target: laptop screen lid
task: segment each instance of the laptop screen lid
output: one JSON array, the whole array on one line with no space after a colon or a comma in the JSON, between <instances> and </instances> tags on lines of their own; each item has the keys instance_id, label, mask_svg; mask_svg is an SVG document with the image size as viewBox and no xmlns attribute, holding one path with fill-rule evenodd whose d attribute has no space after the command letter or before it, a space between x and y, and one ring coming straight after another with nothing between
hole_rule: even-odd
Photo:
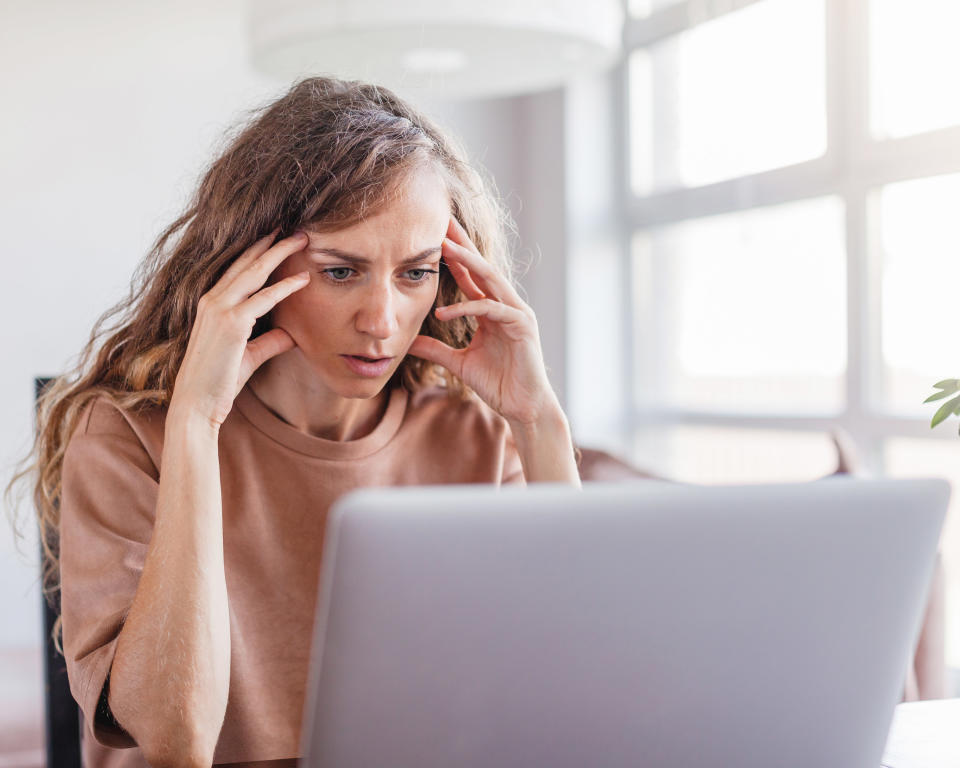
<instances>
[{"instance_id":1,"label":"laptop screen lid","mask_svg":"<svg viewBox=\"0 0 960 768\"><path fill-rule=\"evenodd\" d=\"M813 483L711 487L649 482L609 485L508 487L456 486L361 490L339 500L327 521L309 687L302 732L303 764L313 766L746 766L832 766L876 768L915 642L950 489L946 481L835 478Z\"/></svg>"}]
</instances>

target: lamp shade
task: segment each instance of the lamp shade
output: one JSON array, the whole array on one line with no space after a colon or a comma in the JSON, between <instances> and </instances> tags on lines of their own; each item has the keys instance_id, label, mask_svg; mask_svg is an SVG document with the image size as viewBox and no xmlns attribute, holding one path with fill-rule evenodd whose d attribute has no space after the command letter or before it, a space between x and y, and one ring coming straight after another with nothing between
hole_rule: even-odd
<instances>
[{"instance_id":1,"label":"lamp shade","mask_svg":"<svg viewBox=\"0 0 960 768\"><path fill-rule=\"evenodd\" d=\"M402 91L451 98L511 95L559 86L576 74L607 67L620 51L623 11L619 0L406 0L251 0L250 35L252 62L260 71L286 80L312 74L327 74L370 81Z\"/></svg>"}]
</instances>

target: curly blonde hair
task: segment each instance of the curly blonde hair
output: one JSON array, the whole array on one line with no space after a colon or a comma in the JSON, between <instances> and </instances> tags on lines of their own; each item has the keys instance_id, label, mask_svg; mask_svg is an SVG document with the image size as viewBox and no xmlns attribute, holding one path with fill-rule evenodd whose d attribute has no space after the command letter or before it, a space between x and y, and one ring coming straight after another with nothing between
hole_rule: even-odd
<instances>
[{"instance_id":1,"label":"curly blonde hair","mask_svg":"<svg viewBox=\"0 0 960 768\"><path fill-rule=\"evenodd\" d=\"M483 255L508 279L512 279L509 242L514 226L492 183L471 166L462 147L390 90L367 83L315 76L295 83L284 96L251 113L249 119L227 136L225 150L210 164L185 211L161 234L133 276L128 296L98 318L74 368L53 380L40 395L34 444L5 490L9 503L19 482L30 477L43 551L43 589L51 603L59 589L59 503L64 452L85 406L102 395L124 410L167 406L187 345L199 300L251 244L277 229L281 239L305 224L318 231L337 231L376 213L408 172L429 163L445 179L454 215ZM453 396L466 396L467 388L446 370L418 358L407 357L388 384L413 390L431 383L445 383ZM440 323L431 311L419 331L460 349L468 344L477 326L471 317ZM464 299L450 272L441 268L437 306ZM251 339L271 327L269 314L257 321Z\"/></svg>"}]
</instances>

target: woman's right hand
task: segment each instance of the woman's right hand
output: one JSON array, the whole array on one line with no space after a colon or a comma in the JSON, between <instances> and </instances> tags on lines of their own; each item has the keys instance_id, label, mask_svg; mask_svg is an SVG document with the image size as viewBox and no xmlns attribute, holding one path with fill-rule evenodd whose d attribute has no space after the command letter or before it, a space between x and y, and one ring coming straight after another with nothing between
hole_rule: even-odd
<instances>
[{"instance_id":1,"label":"woman's right hand","mask_svg":"<svg viewBox=\"0 0 960 768\"><path fill-rule=\"evenodd\" d=\"M263 288L272 272L289 256L303 249L309 241L303 232L273 243L275 232L256 242L234 261L214 286L200 298L186 352L177 376L169 411L203 417L218 429L232 409L235 398L254 371L267 360L294 347L296 343L284 329L275 328L248 342L256 320L288 296L309 283L309 273L304 271Z\"/></svg>"}]
</instances>

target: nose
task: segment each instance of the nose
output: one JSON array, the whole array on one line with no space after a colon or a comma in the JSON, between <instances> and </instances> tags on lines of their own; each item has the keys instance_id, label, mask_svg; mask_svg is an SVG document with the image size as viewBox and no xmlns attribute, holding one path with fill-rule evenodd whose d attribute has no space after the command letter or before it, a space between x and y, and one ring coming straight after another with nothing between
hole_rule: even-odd
<instances>
[{"instance_id":1,"label":"nose","mask_svg":"<svg viewBox=\"0 0 960 768\"><path fill-rule=\"evenodd\" d=\"M385 340L396 334L399 329L395 308L395 302L390 285L374 285L361 298L361 305L356 312L355 321L355 327L360 332L381 340Z\"/></svg>"}]
</instances>

